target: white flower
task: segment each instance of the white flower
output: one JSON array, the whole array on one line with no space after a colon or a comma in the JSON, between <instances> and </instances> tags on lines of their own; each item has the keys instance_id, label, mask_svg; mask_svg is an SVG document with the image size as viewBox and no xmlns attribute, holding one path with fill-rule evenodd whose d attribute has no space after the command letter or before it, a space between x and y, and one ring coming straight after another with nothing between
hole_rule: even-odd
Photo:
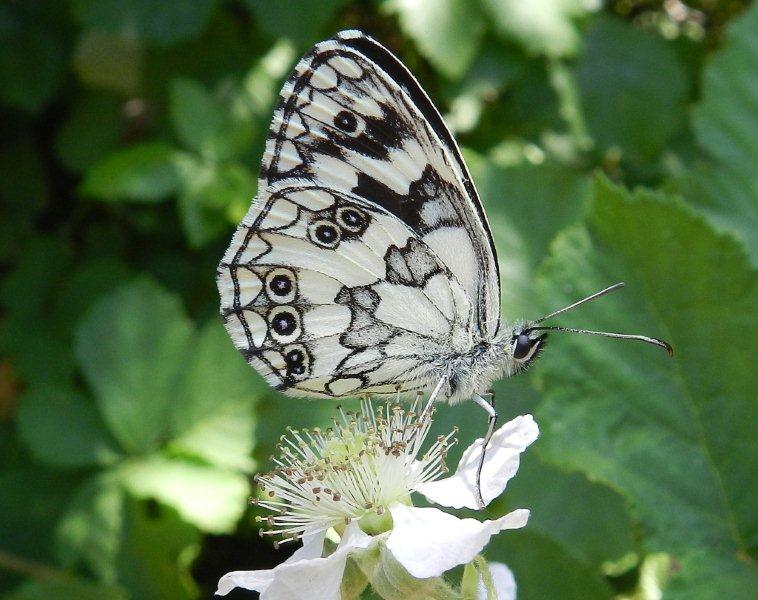
<instances>
[{"instance_id":1,"label":"white flower","mask_svg":"<svg viewBox=\"0 0 758 600\"><path fill-rule=\"evenodd\" d=\"M346 562L349 552L367 548L374 539L360 530L356 521L347 526L337 549L326 558L321 558L325 537L325 531L303 536L303 546L286 561L273 569L267 570L231 572L223 576L219 582L217 594L226 596L235 586L260 592L262 600L275 599L279 600L306 599L340 600L339 590Z\"/></svg>"},{"instance_id":2,"label":"white flower","mask_svg":"<svg viewBox=\"0 0 758 600\"><path fill-rule=\"evenodd\" d=\"M515 600L516 596L516 583L513 574L505 564L496 562L489 562L488 567L497 595L497 600ZM477 600L486 600L487 596L485 584L480 578L477 596Z\"/></svg>"},{"instance_id":3,"label":"white flower","mask_svg":"<svg viewBox=\"0 0 758 600\"><path fill-rule=\"evenodd\" d=\"M419 454L432 422L430 418L421 419L415 402L409 411L392 402L374 413L370 401L365 401L359 414L345 413L332 430L291 431L281 440L276 469L256 478L266 497L256 503L274 514L258 518L270 525L261 535L281 535L286 540L302 539L304 545L285 562L270 570L232 572L221 578L217 593L224 595L236 586L261 592L261 600L299 600L307 598L339 600L341 580L348 555L361 553L375 544L382 544L411 575L417 578L437 577L451 568L471 561L497 532L525 526L530 512L521 508L495 520L462 519L433 507L413 507L410 493L419 492L438 505L477 508L475 489L476 462L481 452L482 439L475 441L464 453L454 476L439 479L446 472L445 457L455 432L437 438L424 454ZM497 430L488 446L482 474L482 495L487 503L499 495L518 468L520 453L538 436L538 428L530 414L516 418ZM338 548L323 558L326 535L341 534ZM498 598L510 598L509 594L498 589Z\"/></svg>"},{"instance_id":4,"label":"white flower","mask_svg":"<svg viewBox=\"0 0 758 600\"><path fill-rule=\"evenodd\" d=\"M525 415L513 419L494 432L487 449L481 476L481 492L483 500L488 504L502 493L507 483L517 472L520 461L520 454L537 438L539 431L531 415ZM480 438L465 451L453 476L444 479L422 483L417 490L430 501L454 508L465 508L478 509L479 505L476 493L476 473L482 450L482 439Z\"/></svg>"}]
</instances>

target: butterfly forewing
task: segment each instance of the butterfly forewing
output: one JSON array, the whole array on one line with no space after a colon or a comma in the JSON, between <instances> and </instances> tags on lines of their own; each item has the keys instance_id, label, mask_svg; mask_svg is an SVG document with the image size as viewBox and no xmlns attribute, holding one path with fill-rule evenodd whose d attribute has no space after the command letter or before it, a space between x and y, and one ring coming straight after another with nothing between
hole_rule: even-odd
<instances>
[{"instance_id":1,"label":"butterfly forewing","mask_svg":"<svg viewBox=\"0 0 758 600\"><path fill-rule=\"evenodd\" d=\"M358 32L343 32L334 39L318 44L299 64L285 86L272 124L261 176L261 190L283 179L301 177L324 186L352 192L382 206L400 218L428 244L452 270L471 297L477 300L478 312L475 326L487 337L493 336L499 323L499 278L489 227L474 187L456 144L438 113L415 79L397 59L377 42Z\"/></svg>"},{"instance_id":2,"label":"butterfly forewing","mask_svg":"<svg viewBox=\"0 0 758 600\"><path fill-rule=\"evenodd\" d=\"M272 123L261 170L259 196L240 225L218 270L224 320L235 344L272 385L294 394L338 396L363 392L384 393L421 388L428 384L430 361L470 347L473 338L493 337L499 323L499 278L487 222L455 143L431 103L408 71L383 47L358 32L346 32L317 46L300 62L284 87Z\"/></svg>"}]
</instances>

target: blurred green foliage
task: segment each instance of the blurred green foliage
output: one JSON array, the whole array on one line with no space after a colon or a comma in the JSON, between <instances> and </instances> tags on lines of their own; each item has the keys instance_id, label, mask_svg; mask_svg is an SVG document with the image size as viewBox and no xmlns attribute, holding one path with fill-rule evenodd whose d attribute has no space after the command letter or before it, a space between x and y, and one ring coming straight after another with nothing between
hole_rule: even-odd
<instances>
[{"instance_id":1,"label":"blurred green foliage","mask_svg":"<svg viewBox=\"0 0 758 600\"><path fill-rule=\"evenodd\" d=\"M513 567L522 599L621 599L684 598L751 598L756 587L756 353L758 349L758 8L741 1L681 2L546 0L317 0L88 0L16 2L0 5L0 276L0 595L12 600L210 597L220 574L235 569L271 566L287 555L258 540L247 502L251 474L266 461L285 425L326 424L333 405L280 397L265 386L234 351L218 319L214 267L256 190L256 175L272 107L283 79L309 45L347 27L361 28L392 48L423 83L456 132L488 210L501 261L505 317L533 317L620 279L628 290L566 316L565 324L650 333L672 341L677 356L669 361L655 349L569 336L556 339L530 374L496 384L501 414L535 413L543 433L494 512L520 505L533 509L528 528L496 537L486 554ZM480 411L465 404L439 411L439 430L459 424L463 441L482 434Z\"/></svg>"}]
</instances>

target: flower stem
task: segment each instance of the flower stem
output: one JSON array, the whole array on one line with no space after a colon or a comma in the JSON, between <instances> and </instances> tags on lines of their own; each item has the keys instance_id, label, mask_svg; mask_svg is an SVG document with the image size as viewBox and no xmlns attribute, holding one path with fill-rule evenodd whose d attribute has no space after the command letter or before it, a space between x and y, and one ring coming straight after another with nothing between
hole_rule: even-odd
<instances>
[{"instance_id":1,"label":"flower stem","mask_svg":"<svg viewBox=\"0 0 758 600\"><path fill-rule=\"evenodd\" d=\"M64 572L49 566L26 559L4 551L0 550L0 568L12 572L36 579L49 579L63 576Z\"/></svg>"},{"instance_id":2,"label":"flower stem","mask_svg":"<svg viewBox=\"0 0 758 600\"><path fill-rule=\"evenodd\" d=\"M461 581L461 592L463 600L476 600L478 596L479 582L483 582L486 592L486 600L497 600L497 595L491 573L488 567L486 559L481 555L477 555L472 561L466 564Z\"/></svg>"},{"instance_id":3,"label":"flower stem","mask_svg":"<svg viewBox=\"0 0 758 600\"><path fill-rule=\"evenodd\" d=\"M487 597L486 595L487 600L497 600L497 593L494 586L494 582L486 560L482 555L477 555L473 561L486 589Z\"/></svg>"},{"instance_id":4,"label":"flower stem","mask_svg":"<svg viewBox=\"0 0 758 600\"><path fill-rule=\"evenodd\" d=\"M421 579L416 578L409 574L384 546L380 544L381 548L375 552L365 554L357 561L359 566L364 573L374 593L385 600L463 600L461 594L447 583L440 577Z\"/></svg>"},{"instance_id":5,"label":"flower stem","mask_svg":"<svg viewBox=\"0 0 758 600\"><path fill-rule=\"evenodd\" d=\"M479 580L479 575L473 560L465 565L464 571L461 580L461 593L463 600L476 600Z\"/></svg>"}]
</instances>

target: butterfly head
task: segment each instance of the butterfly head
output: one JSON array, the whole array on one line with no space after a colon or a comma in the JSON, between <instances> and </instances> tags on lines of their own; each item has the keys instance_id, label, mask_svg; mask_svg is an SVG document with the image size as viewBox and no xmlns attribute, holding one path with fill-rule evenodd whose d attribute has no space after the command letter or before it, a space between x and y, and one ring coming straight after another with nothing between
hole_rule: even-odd
<instances>
[{"instance_id":1,"label":"butterfly head","mask_svg":"<svg viewBox=\"0 0 758 600\"><path fill-rule=\"evenodd\" d=\"M539 355L544 348L547 342L547 334L531 330L527 325L519 325L513 329L510 339L509 345L513 363L514 371L519 371L528 367Z\"/></svg>"},{"instance_id":2,"label":"butterfly head","mask_svg":"<svg viewBox=\"0 0 758 600\"><path fill-rule=\"evenodd\" d=\"M619 339L639 341L658 346L666 350L669 355L673 355L673 349L666 341L643 335L597 331L552 325L543 325L542 323L552 318L623 287L624 283L618 283L588 296L582 299L532 322L517 326L513 329L511 337L511 344L513 371L523 370L537 357L545 345L547 331L573 333L594 335Z\"/></svg>"}]
</instances>

